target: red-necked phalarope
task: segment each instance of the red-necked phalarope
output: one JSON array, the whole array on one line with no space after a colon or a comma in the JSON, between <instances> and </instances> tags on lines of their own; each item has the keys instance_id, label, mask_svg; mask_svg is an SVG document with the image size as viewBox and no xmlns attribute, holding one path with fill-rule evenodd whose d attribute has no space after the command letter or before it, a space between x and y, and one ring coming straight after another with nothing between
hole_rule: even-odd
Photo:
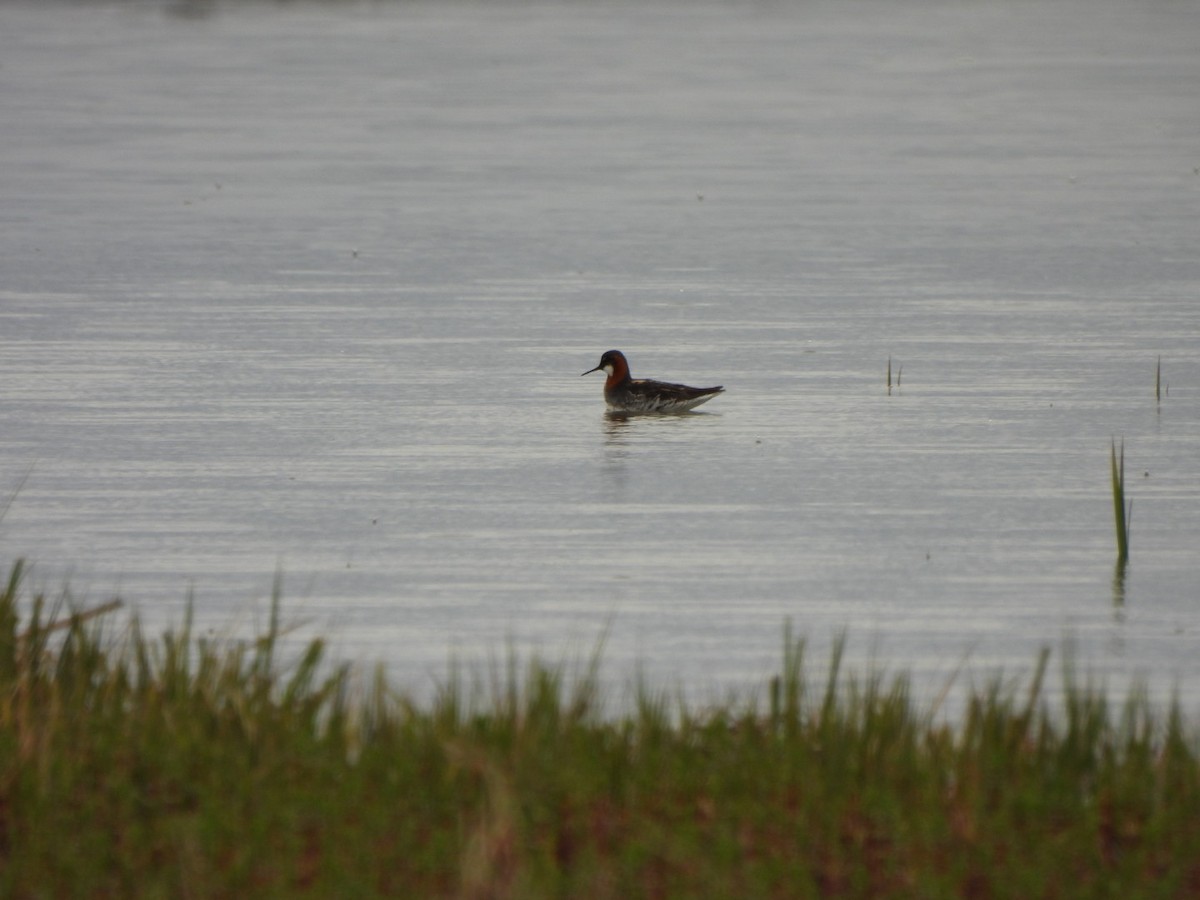
<instances>
[{"instance_id":1,"label":"red-necked phalarope","mask_svg":"<svg viewBox=\"0 0 1200 900\"><path fill-rule=\"evenodd\" d=\"M722 386L699 388L651 380L632 380L628 363L623 353L617 350L611 350L604 353L598 366L581 374L603 370L608 376L604 386L605 399L610 412L625 414L652 413L677 413L689 410L705 402L724 390Z\"/></svg>"}]
</instances>

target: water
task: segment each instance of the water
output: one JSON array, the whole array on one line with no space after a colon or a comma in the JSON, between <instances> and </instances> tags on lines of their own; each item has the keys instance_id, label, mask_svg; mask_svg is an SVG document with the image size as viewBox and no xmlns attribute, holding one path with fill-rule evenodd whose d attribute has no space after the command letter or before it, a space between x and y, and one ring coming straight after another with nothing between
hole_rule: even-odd
<instances>
[{"instance_id":1,"label":"water","mask_svg":"<svg viewBox=\"0 0 1200 900\"><path fill-rule=\"evenodd\" d=\"M588 655L603 635L606 679L627 686L636 675L703 700L758 687L777 667L785 621L810 640L817 666L837 633L849 632L851 661L911 673L927 698L965 665L958 682L1029 671L1040 647L1071 641L1080 664L1119 693L1135 678L1200 710L1200 253L1198 9L1170 2L938 3L677 4L0 5L0 373L0 491L15 495L0 524L0 558L33 560L33 583L88 604L118 593L151 624L178 621L190 593L200 628L242 635L263 619L277 569L298 638L329 635L337 658L385 662L398 682L423 695L456 657L472 663L516 649L559 659ZM611 347L626 351L636 375L728 388L694 416L608 421L599 376L577 377ZM1123 437L1133 509L1132 564L1117 580L1107 453ZM1169 394L1156 404L1153 373L1160 355Z\"/></svg>"}]
</instances>

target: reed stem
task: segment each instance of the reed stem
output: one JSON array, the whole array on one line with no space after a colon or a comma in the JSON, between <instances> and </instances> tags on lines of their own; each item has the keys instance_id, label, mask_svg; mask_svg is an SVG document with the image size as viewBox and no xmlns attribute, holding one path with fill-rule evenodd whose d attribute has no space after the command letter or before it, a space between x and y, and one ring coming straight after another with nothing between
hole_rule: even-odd
<instances>
[{"instance_id":1,"label":"reed stem","mask_svg":"<svg viewBox=\"0 0 1200 900\"><path fill-rule=\"evenodd\" d=\"M1125 482L1124 475L1124 445L1122 440L1119 456L1114 438L1110 448L1111 475L1116 537L1119 563L1127 561L1129 553L1129 525L1132 513L1132 501L1126 507L1124 491Z\"/></svg>"}]
</instances>

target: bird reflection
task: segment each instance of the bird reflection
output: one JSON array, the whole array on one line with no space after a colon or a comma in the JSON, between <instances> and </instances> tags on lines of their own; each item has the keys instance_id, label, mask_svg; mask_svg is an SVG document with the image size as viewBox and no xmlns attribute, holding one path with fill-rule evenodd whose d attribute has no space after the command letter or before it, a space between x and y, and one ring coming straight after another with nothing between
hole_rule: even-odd
<instances>
[{"instance_id":1,"label":"bird reflection","mask_svg":"<svg viewBox=\"0 0 1200 900\"><path fill-rule=\"evenodd\" d=\"M605 413L603 419L606 444L610 445L627 445L630 434L630 417L622 414Z\"/></svg>"}]
</instances>

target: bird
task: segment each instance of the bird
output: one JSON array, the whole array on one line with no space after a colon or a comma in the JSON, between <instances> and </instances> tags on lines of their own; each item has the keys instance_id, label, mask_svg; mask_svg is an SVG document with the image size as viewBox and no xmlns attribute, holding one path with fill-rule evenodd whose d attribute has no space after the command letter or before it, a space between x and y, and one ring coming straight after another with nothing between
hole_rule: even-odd
<instances>
[{"instance_id":1,"label":"bird","mask_svg":"<svg viewBox=\"0 0 1200 900\"><path fill-rule=\"evenodd\" d=\"M581 376L602 370L608 375L603 390L609 413L625 415L648 413L679 413L687 411L707 401L724 390L723 386L700 388L646 379L632 379L626 357L620 350L609 350L602 355L599 365L581 374Z\"/></svg>"}]
</instances>

